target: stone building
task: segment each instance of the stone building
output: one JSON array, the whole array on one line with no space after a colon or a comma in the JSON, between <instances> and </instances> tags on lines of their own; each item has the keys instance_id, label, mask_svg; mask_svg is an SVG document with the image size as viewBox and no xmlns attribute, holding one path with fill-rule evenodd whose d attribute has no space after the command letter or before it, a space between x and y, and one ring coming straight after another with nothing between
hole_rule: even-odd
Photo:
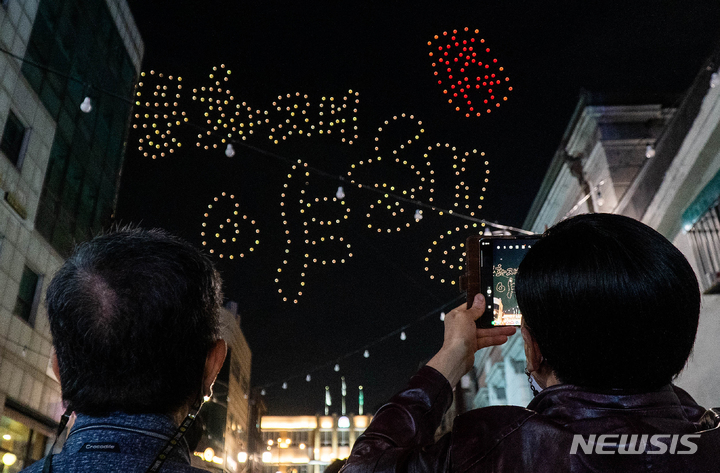
<instances>
[{"instance_id":1,"label":"stone building","mask_svg":"<svg viewBox=\"0 0 720 473\"><path fill-rule=\"evenodd\" d=\"M3 0L0 4L0 456L4 459L6 472L16 472L44 455L62 409L59 386L50 369L51 340L43 302L45 290L52 276L76 242L85 240L111 222L124 154L124 140L129 121L134 88L143 57L143 44L125 0Z\"/></svg>"}]
</instances>

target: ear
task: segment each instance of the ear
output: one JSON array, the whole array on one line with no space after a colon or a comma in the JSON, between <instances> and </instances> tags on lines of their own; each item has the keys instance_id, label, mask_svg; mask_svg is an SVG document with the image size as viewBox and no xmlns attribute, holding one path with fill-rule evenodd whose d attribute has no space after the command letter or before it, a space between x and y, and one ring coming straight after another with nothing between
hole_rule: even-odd
<instances>
[{"instance_id":1,"label":"ear","mask_svg":"<svg viewBox=\"0 0 720 473\"><path fill-rule=\"evenodd\" d=\"M543 356L537 343L524 324L521 328L522 338L523 336L525 354L527 362L528 371L533 372L539 370L543 360Z\"/></svg>"},{"instance_id":2,"label":"ear","mask_svg":"<svg viewBox=\"0 0 720 473\"><path fill-rule=\"evenodd\" d=\"M206 359L203 381L203 396L210 396L212 393L212 386L217 376L223 365L227 352L227 344L223 339L219 339L211 346Z\"/></svg>"}]
</instances>

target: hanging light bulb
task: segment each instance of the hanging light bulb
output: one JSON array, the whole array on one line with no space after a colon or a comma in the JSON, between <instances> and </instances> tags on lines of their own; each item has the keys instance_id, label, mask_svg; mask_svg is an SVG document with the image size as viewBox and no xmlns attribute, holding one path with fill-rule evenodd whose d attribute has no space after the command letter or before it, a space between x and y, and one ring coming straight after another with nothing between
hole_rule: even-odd
<instances>
[{"instance_id":1,"label":"hanging light bulb","mask_svg":"<svg viewBox=\"0 0 720 473\"><path fill-rule=\"evenodd\" d=\"M651 144L647 144L645 152L645 155L647 159L653 158L656 154L656 152L654 148Z\"/></svg>"},{"instance_id":2,"label":"hanging light bulb","mask_svg":"<svg viewBox=\"0 0 720 473\"><path fill-rule=\"evenodd\" d=\"M492 236L492 233L489 227L487 225L483 233L484 236Z\"/></svg>"},{"instance_id":3,"label":"hanging light bulb","mask_svg":"<svg viewBox=\"0 0 720 473\"><path fill-rule=\"evenodd\" d=\"M264 389L261 390L261 395L264 396L266 395L266 390Z\"/></svg>"},{"instance_id":4,"label":"hanging light bulb","mask_svg":"<svg viewBox=\"0 0 720 473\"><path fill-rule=\"evenodd\" d=\"M311 376L309 373L306 377L306 381L309 382L311 381Z\"/></svg>"},{"instance_id":5,"label":"hanging light bulb","mask_svg":"<svg viewBox=\"0 0 720 473\"><path fill-rule=\"evenodd\" d=\"M446 316L445 312L441 312L440 315L440 320L443 321L445 320L445 314Z\"/></svg>"},{"instance_id":6,"label":"hanging light bulb","mask_svg":"<svg viewBox=\"0 0 720 473\"><path fill-rule=\"evenodd\" d=\"M334 369L334 371L338 372L340 369L339 364L335 364Z\"/></svg>"},{"instance_id":7,"label":"hanging light bulb","mask_svg":"<svg viewBox=\"0 0 720 473\"><path fill-rule=\"evenodd\" d=\"M597 193L596 201L598 205L599 206L603 206L605 202L605 201L602 194L600 190L598 188Z\"/></svg>"},{"instance_id":8,"label":"hanging light bulb","mask_svg":"<svg viewBox=\"0 0 720 473\"><path fill-rule=\"evenodd\" d=\"M368 350L366 349L363 354L363 355L365 358L369 358L370 355Z\"/></svg>"},{"instance_id":9,"label":"hanging light bulb","mask_svg":"<svg viewBox=\"0 0 720 473\"><path fill-rule=\"evenodd\" d=\"M287 388L287 382L283 382L282 387L282 388L286 390Z\"/></svg>"},{"instance_id":10,"label":"hanging light bulb","mask_svg":"<svg viewBox=\"0 0 720 473\"><path fill-rule=\"evenodd\" d=\"M404 331L402 331L400 335L400 339L403 341L406 340L407 337Z\"/></svg>"},{"instance_id":11,"label":"hanging light bulb","mask_svg":"<svg viewBox=\"0 0 720 473\"><path fill-rule=\"evenodd\" d=\"M85 113L89 113L92 109L92 105L91 100L89 96L86 96L80 106L81 111Z\"/></svg>"},{"instance_id":12,"label":"hanging light bulb","mask_svg":"<svg viewBox=\"0 0 720 473\"><path fill-rule=\"evenodd\" d=\"M716 86L720 85L720 76L717 71L711 75L710 83L710 87L713 88L718 87Z\"/></svg>"},{"instance_id":13,"label":"hanging light bulb","mask_svg":"<svg viewBox=\"0 0 720 473\"><path fill-rule=\"evenodd\" d=\"M235 151L231 143L228 143L228 144L225 151L225 155L229 158L230 158L234 157L235 153Z\"/></svg>"},{"instance_id":14,"label":"hanging light bulb","mask_svg":"<svg viewBox=\"0 0 720 473\"><path fill-rule=\"evenodd\" d=\"M414 216L414 218L418 223L423 217L422 212L420 209L416 209Z\"/></svg>"},{"instance_id":15,"label":"hanging light bulb","mask_svg":"<svg viewBox=\"0 0 720 473\"><path fill-rule=\"evenodd\" d=\"M342 186L339 186L336 193L336 197L339 199L343 199L345 198L345 194L344 190Z\"/></svg>"}]
</instances>

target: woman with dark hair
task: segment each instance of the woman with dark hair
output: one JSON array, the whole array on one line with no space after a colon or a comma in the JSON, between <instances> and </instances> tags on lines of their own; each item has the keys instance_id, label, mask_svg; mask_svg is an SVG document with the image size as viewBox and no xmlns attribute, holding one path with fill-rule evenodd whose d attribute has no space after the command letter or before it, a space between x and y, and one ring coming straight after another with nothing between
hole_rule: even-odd
<instances>
[{"instance_id":1,"label":"woman with dark hair","mask_svg":"<svg viewBox=\"0 0 720 473\"><path fill-rule=\"evenodd\" d=\"M584 471L720 471L717 453L720 449L720 410L703 410L686 392L670 383L685 365L693 345L698 324L700 296L694 272L682 254L660 234L631 218L606 214L590 214L563 221L546 232L521 263L516 278L517 301L523 316L522 334L527 362L527 372L536 395L528 407L494 406L471 411L456 418L451 432L435 443L433 435L452 400L452 388L472 366L476 350L504 343L516 330L510 326L476 330L474 321L481 316L486 303L479 293L471 309L459 307L446 316L444 342L440 351L411 380L409 386L383 406L356 444L343 472L368 471L531 471L535 472Z\"/></svg>"}]
</instances>

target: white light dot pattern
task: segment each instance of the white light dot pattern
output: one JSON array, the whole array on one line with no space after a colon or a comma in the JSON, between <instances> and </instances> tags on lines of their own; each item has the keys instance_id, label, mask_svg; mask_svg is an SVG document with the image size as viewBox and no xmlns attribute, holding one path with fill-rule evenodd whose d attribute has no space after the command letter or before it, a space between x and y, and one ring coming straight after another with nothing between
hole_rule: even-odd
<instances>
[{"instance_id":1,"label":"white light dot pattern","mask_svg":"<svg viewBox=\"0 0 720 473\"><path fill-rule=\"evenodd\" d=\"M192 89L192 100L199 103L204 107L203 118L206 130L197 134L196 147L207 150L222 147L226 142L255 139L259 142L265 141L276 145L295 138L322 136L336 137L340 142L351 145L357 142L359 136L358 111L360 93L351 89L341 96L323 96L319 98L312 98L298 91L277 96L266 108L258 108L237 99L229 87L231 72L224 64L214 68L208 76L208 85Z\"/></svg>"},{"instance_id":2,"label":"white light dot pattern","mask_svg":"<svg viewBox=\"0 0 720 473\"><path fill-rule=\"evenodd\" d=\"M142 72L135 94L135 111L133 115L132 132L137 141L137 147L144 157L155 159L168 157L180 150L182 144L174 133L174 129L188 121L187 113L180 108L183 89L182 78L164 74L152 70L148 72Z\"/></svg>"},{"instance_id":3,"label":"white light dot pattern","mask_svg":"<svg viewBox=\"0 0 720 473\"><path fill-rule=\"evenodd\" d=\"M438 217L442 219L443 224L438 226L444 229L428 245L423 267L430 279L441 284L456 285L460 276L465 270L465 241L468 236L483 231L484 224L462 222L454 218L449 214L456 211L465 215L476 216L483 207L489 176L489 161L486 160L484 151L479 153L476 149L459 154L448 142L441 147L436 143L436 151L443 151L452 155L451 161L447 155L441 158L445 162L452 162L452 167L454 179L453 188L443 193L443 207L449 212L438 212Z\"/></svg>"},{"instance_id":4,"label":"white light dot pattern","mask_svg":"<svg viewBox=\"0 0 720 473\"><path fill-rule=\"evenodd\" d=\"M240 204L235 195L222 191L219 195L214 197L207 207L203 215L200 234L202 238L202 244L211 255L221 259L230 259L243 258L254 253L260 243L259 237L260 233L257 221L240 212Z\"/></svg>"},{"instance_id":5,"label":"white light dot pattern","mask_svg":"<svg viewBox=\"0 0 720 473\"><path fill-rule=\"evenodd\" d=\"M282 264L278 267L275 281L278 286L278 293L282 301L297 303L304 293L309 273L322 267L343 264L353 257L352 247L344 227L350 216L350 208L344 199L339 199L336 195L338 190L331 184L318 182L307 169L308 164L299 159L287 175L281 195L281 214L286 243Z\"/></svg>"},{"instance_id":6,"label":"white light dot pattern","mask_svg":"<svg viewBox=\"0 0 720 473\"><path fill-rule=\"evenodd\" d=\"M415 217L415 206L397 199L394 195L401 196L408 199L432 203L435 183L434 171L428 154L422 150L422 143L425 139L425 131L421 120L410 114L402 113L386 120L379 127L372 143L373 149L372 158L364 159L352 164L347 176L351 184L358 183L369 185L380 192L371 197L371 202L362 212L362 217L366 220L368 229L375 233L387 234L399 232L420 222Z\"/></svg>"}]
</instances>

